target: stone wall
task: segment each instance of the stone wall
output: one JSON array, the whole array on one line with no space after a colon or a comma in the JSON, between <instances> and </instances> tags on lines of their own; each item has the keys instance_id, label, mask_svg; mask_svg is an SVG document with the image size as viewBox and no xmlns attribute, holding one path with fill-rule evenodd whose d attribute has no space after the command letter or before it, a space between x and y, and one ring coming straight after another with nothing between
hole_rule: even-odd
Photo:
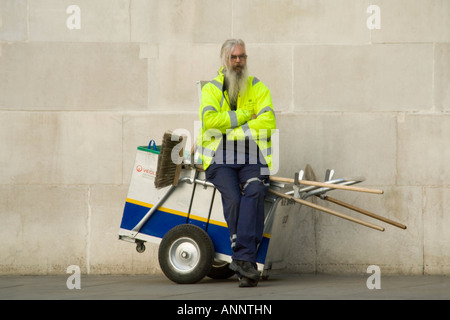
<instances>
[{"instance_id":1,"label":"stone wall","mask_svg":"<svg viewBox=\"0 0 450 320\"><path fill-rule=\"evenodd\" d=\"M405 231L383 223L387 231L381 232L302 207L291 223L293 230L288 269L295 272L364 273L369 265L378 265L383 273L418 274L447 274L450 270L450 199L450 113L450 0L247 0L243 1L175 0L1 0L0 5L0 220L2 225L0 255L0 274L64 274L68 265L79 265L83 273L158 273L157 246L150 245L144 254L137 253L132 244L116 240L137 146L161 137L166 129L185 128L193 132L198 108L196 81L213 79L219 66L219 49L224 40L231 37L243 38L247 44L249 70L271 89L280 135L280 176L289 176L309 164L320 181L327 168L335 169L336 177L363 176L367 179L362 185L384 189L384 196L334 190L330 195L408 225ZM317 200L317 203L368 221L366 217Z\"/></svg>"}]
</instances>

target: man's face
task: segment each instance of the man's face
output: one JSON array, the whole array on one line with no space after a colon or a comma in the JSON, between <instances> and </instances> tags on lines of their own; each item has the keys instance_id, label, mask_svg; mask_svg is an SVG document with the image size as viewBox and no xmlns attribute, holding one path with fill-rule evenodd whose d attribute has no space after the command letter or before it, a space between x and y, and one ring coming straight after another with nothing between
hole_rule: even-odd
<instances>
[{"instance_id":1,"label":"man's face","mask_svg":"<svg viewBox=\"0 0 450 320\"><path fill-rule=\"evenodd\" d=\"M231 56L228 62L229 63L228 67L239 75L241 74L246 65L246 55L245 50L242 46L238 45L236 45L231 53Z\"/></svg>"}]
</instances>

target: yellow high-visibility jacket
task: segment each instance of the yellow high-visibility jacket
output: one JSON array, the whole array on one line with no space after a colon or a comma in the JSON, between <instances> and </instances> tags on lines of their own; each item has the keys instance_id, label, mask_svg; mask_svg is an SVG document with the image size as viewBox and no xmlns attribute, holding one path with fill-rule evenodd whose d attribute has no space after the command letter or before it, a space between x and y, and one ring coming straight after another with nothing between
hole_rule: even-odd
<instances>
[{"instance_id":1,"label":"yellow high-visibility jacket","mask_svg":"<svg viewBox=\"0 0 450 320\"><path fill-rule=\"evenodd\" d=\"M213 80L203 86L201 96L201 104L199 110L199 115L202 125L197 140L198 151L203 164L203 168L206 170L212 162L215 152L221 143L222 138L226 135L227 140L239 140L252 139L256 142L270 170L272 166L272 145L270 137L276 128L275 116L271 97L269 89L260 81L255 77L249 76L248 81L247 90L243 95L239 94L237 102L237 107L235 111L231 110L227 91L223 91L224 79L223 68L221 68L217 77ZM256 115L256 118L252 119L252 115Z\"/></svg>"}]
</instances>

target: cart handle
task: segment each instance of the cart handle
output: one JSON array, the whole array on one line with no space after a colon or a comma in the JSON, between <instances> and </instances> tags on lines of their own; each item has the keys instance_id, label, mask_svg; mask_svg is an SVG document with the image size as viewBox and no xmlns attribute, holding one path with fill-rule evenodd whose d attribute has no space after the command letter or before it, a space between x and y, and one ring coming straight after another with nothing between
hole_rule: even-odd
<instances>
[{"instance_id":1,"label":"cart handle","mask_svg":"<svg viewBox=\"0 0 450 320\"><path fill-rule=\"evenodd\" d=\"M157 148L156 143L153 139L151 140L150 141L148 147L148 149L152 149L156 151L157 151Z\"/></svg>"}]
</instances>

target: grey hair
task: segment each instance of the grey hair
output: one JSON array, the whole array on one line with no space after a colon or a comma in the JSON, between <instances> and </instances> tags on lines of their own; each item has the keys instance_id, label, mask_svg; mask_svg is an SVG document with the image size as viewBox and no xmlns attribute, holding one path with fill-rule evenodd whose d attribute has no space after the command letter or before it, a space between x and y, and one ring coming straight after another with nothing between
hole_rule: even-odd
<instances>
[{"instance_id":1,"label":"grey hair","mask_svg":"<svg viewBox=\"0 0 450 320\"><path fill-rule=\"evenodd\" d=\"M227 39L223 44L221 49L220 56L223 66L226 67L228 59L229 61L231 54L237 44L241 46L245 49L245 44L243 40L241 39Z\"/></svg>"}]
</instances>

